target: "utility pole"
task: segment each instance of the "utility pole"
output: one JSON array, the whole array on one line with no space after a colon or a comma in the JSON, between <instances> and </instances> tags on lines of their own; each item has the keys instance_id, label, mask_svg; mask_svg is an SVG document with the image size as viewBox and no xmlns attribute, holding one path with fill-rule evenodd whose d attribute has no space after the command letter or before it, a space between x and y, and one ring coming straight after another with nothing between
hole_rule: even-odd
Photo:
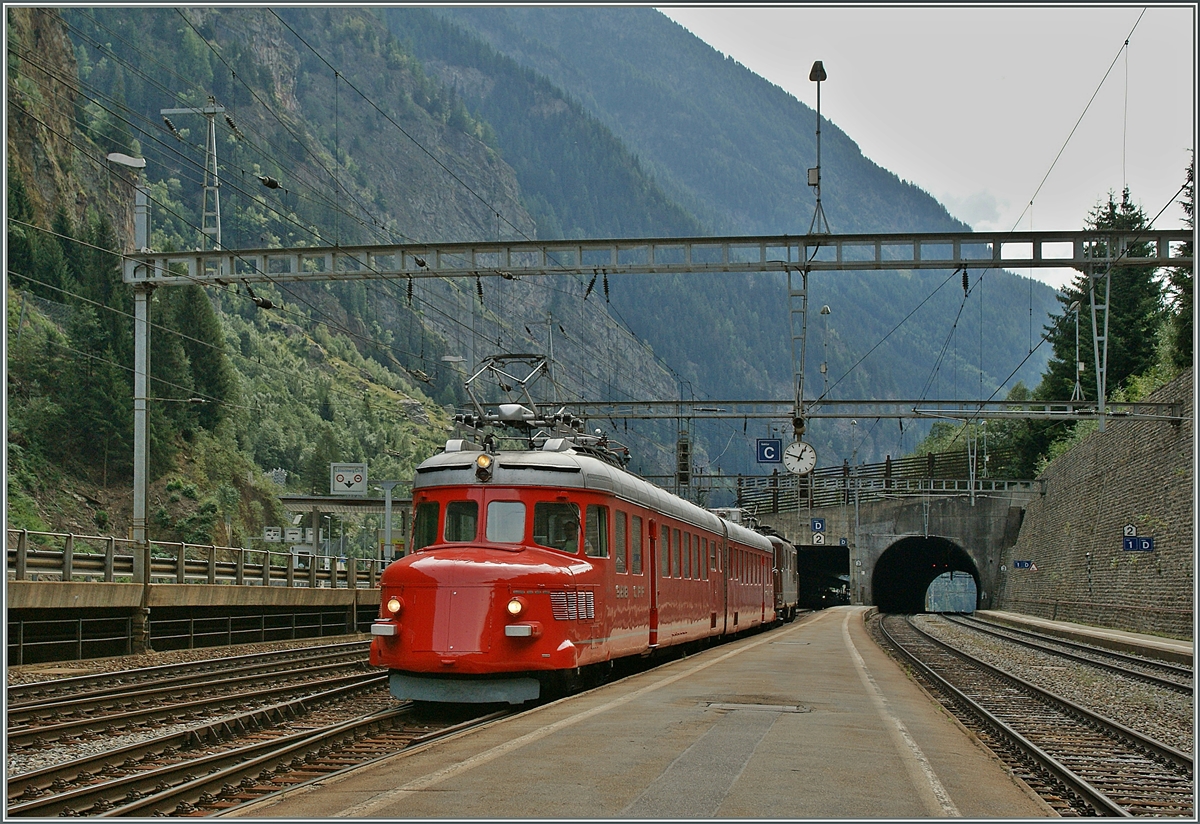
<instances>
[{"instance_id":1,"label":"utility pole","mask_svg":"<svg viewBox=\"0 0 1200 824\"><path fill-rule=\"evenodd\" d=\"M215 116L226 111L224 107L216 105L215 99L211 94L208 98L209 105L204 107L172 108L159 110L166 124L175 133L174 125L167 119L166 115L201 114L207 118L205 173L203 195L202 226L201 231L205 238L205 250L221 250L221 232L216 130Z\"/></svg>"}]
</instances>

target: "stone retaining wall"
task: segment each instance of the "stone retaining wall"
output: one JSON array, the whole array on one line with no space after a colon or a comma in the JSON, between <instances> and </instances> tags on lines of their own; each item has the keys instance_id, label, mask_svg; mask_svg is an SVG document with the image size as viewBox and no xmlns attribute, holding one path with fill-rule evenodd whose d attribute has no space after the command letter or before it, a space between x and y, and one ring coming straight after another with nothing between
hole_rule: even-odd
<instances>
[{"instance_id":1,"label":"stone retaining wall","mask_svg":"<svg viewBox=\"0 0 1200 824\"><path fill-rule=\"evenodd\" d=\"M1181 402L1185 421L1180 424L1156 422L1106 422L1106 431L1096 432L1051 463L1041 477L1046 481L1046 496L1029 502L1016 544L1004 554L997 608L1053 619L1187 639L1193 638L1194 546L1194 437L1193 370L1189 370L1148 398L1148 402ZM1139 537L1153 537L1153 552L1124 550L1123 540L1125 526L1133 524ZM1014 561L1032 561L1032 568L1014 568Z\"/></svg>"}]
</instances>

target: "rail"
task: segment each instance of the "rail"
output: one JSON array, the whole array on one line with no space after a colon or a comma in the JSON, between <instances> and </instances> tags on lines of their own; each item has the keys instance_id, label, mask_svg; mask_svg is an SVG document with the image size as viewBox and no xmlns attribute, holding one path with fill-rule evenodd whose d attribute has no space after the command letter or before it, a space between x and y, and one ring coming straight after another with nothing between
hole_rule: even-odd
<instances>
[{"instance_id":1,"label":"rail","mask_svg":"<svg viewBox=\"0 0 1200 824\"><path fill-rule=\"evenodd\" d=\"M324 588L376 588L385 562L370 558L320 556L308 553L283 553L266 550L173 542L151 541L150 583L167 584L203 583L217 585L249 585ZM9 580L133 582L134 541L112 536L81 535L8 528L7 533L7 576Z\"/></svg>"}]
</instances>

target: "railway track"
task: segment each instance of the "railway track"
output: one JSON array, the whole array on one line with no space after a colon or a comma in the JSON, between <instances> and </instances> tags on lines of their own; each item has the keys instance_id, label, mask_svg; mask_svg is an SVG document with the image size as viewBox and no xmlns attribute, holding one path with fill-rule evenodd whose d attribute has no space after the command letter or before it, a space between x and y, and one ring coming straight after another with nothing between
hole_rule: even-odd
<instances>
[{"instance_id":1,"label":"railway track","mask_svg":"<svg viewBox=\"0 0 1200 824\"><path fill-rule=\"evenodd\" d=\"M884 616L877 625L887 645L908 662L930 691L1050 804L1061 815L1194 817L1193 765L1191 756L1153 740L969 656L928 635L901 616Z\"/></svg>"},{"instance_id":2,"label":"railway track","mask_svg":"<svg viewBox=\"0 0 1200 824\"><path fill-rule=\"evenodd\" d=\"M1193 668L1172 663L1124 653L982 620L976 617L942 616L951 622L991 636L1063 657L1174 691L1189 694L1194 691Z\"/></svg>"},{"instance_id":3,"label":"railway track","mask_svg":"<svg viewBox=\"0 0 1200 824\"><path fill-rule=\"evenodd\" d=\"M9 762L6 813L12 817L80 816L207 815L253 801L275 792L358 765L506 713L496 713L479 720L458 714L437 716L397 703L387 692L387 674L376 671L330 678L329 668L365 665L363 645L340 645L343 649L283 656L213 659L191 666L169 666L64 680L65 684L46 682L17 690L20 710L44 719L70 701L72 690L98 714L72 729L61 722L9 729ZM196 678L209 687L220 680L228 694L211 702L187 702L192 724L172 724L128 707L129 701L153 703L156 688L171 696L199 687ZM308 672L311 678L295 683L238 692L238 688L270 676L271 667L288 666L290 675ZM13 771L15 740L17 764L33 755L53 764L20 772ZM181 703L156 708L179 722ZM136 686L118 701L119 680ZM124 732L140 732L135 742L121 745ZM343 657L350 651L351 658L330 663L330 656ZM95 733L98 724L107 724L114 729ZM124 718L127 726L114 728Z\"/></svg>"}]
</instances>

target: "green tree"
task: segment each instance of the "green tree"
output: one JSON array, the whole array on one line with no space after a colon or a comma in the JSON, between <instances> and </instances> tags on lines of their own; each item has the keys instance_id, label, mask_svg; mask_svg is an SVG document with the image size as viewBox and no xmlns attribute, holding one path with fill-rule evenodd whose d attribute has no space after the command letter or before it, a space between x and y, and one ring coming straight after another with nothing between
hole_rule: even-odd
<instances>
[{"instance_id":1,"label":"green tree","mask_svg":"<svg viewBox=\"0 0 1200 824\"><path fill-rule=\"evenodd\" d=\"M191 383L197 395L208 402L198 406L195 413L198 424L211 432L222 419L228 418L231 405L238 403L239 394L237 377L224 352L224 333L206 292L202 287L192 284L178 289L173 301L173 327L181 331L180 343L190 365Z\"/></svg>"},{"instance_id":2,"label":"green tree","mask_svg":"<svg viewBox=\"0 0 1200 824\"><path fill-rule=\"evenodd\" d=\"M1172 320L1170 332L1170 355L1172 364L1179 369L1190 368L1193 363L1193 319L1194 287L1193 268L1176 267L1168 271L1167 284ZM1190 228L1194 228L1194 158L1187 168L1184 197L1179 203L1185 214L1185 223ZM1189 241L1180 248L1181 256L1191 256L1193 252L1193 243Z\"/></svg>"},{"instance_id":3,"label":"green tree","mask_svg":"<svg viewBox=\"0 0 1200 824\"><path fill-rule=\"evenodd\" d=\"M1162 286L1153 267L1120 266L1112 269L1108 304L1106 386L1110 394L1131 376L1140 374L1154 365L1159 330L1165 318ZM1095 279L1082 272L1058 298L1063 310L1044 330L1054 351L1034 396L1040 400L1066 400L1071 397L1075 381L1075 325L1071 305L1079 301L1079 359L1086 365L1080 381L1086 398L1097 399L1092 312L1092 288L1096 290L1096 304L1105 304L1103 271L1097 271ZM1147 219L1141 208L1133 204L1127 188L1118 204L1111 192L1108 201L1095 207L1090 214L1085 228L1089 230L1139 230L1147 227ZM1104 257L1109 252L1104 242L1097 242L1090 251L1093 256ZM1148 254L1145 244L1136 244L1129 250L1132 256Z\"/></svg>"}]
</instances>

